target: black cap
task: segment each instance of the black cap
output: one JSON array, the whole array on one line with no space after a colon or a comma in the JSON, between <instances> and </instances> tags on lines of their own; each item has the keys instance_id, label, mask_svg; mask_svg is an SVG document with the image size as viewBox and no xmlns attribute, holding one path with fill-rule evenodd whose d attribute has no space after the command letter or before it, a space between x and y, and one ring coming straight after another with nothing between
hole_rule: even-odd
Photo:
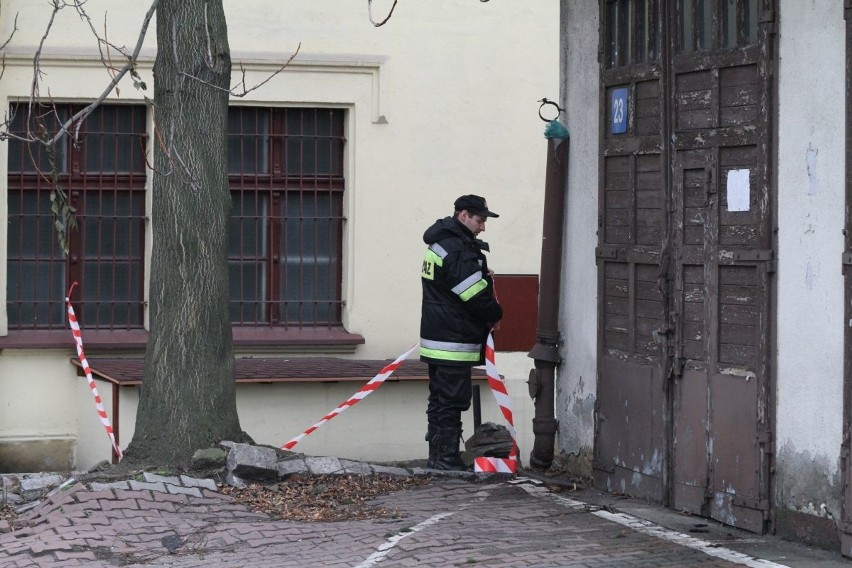
<instances>
[{"instance_id":1,"label":"black cap","mask_svg":"<svg viewBox=\"0 0 852 568\"><path fill-rule=\"evenodd\" d=\"M499 215L489 210L486 202L483 197L471 194L462 196L457 199L454 204L455 211L467 210L469 213L479 215L483 217L499 217Z\"/></svg>"}]
</instances>

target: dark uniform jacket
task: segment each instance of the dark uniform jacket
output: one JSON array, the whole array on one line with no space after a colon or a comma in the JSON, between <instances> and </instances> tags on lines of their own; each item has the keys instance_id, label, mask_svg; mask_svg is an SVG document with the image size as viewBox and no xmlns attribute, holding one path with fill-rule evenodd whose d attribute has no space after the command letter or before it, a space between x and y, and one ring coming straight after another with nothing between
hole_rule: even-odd
<instances>
[{"instance_id":1,"label":"dark uniform jacket","mask_svg":"<svg viewBox=\"0 0 852 568\"><path fill-rule=\"evenodd\" d=\"M479 365L484 363L484 344L490 327L502 318L503 312L495 297L493 282L488 273L487 261L483 251L488 251L488 245L474 236L463 224L451 216L437 221L425 231L423 238L428 247L423 260L421 278L423 290L420 355L424 362L441 365Z\"/></svg>"}]
</instances>

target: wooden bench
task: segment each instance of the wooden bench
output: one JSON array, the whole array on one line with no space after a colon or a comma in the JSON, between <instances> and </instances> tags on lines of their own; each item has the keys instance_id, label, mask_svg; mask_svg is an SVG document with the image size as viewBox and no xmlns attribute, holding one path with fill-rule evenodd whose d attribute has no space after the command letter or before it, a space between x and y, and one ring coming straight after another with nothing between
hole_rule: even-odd
<instances>
[{"instance_id":1,"label":"wooden bench","mask_svg":"<svg viewBox=\"0 0 852 568\"><path fill-rule=\"evenodd\" d=\"M370 380L393 360L366 360L329 357L308 357L276 358L243 357L235 359L235 383L324 382L365 382ZM93 376L119 386L133 386L143 384L143 358L92 358L88 360ZM428 365L417 359L407 359L386 381L428 380ZM486 379L485 370L476 368L472 370L474 379ZM77 367L79 376L85 376L79 358L74 358L70 361Z\"/></svg>"}]
</instances>

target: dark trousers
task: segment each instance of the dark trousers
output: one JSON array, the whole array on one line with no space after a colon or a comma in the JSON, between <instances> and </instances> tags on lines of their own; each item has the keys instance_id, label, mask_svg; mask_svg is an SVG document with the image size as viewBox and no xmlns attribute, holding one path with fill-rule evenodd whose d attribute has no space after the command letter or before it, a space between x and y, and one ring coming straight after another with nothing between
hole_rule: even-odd
<instances>
[{"instance_id":1,"label":"dark trousers","mask_svg":"<svg viewBox=\"0 0 852 568\"><path fill-rule=\"evenodd\" d=\"M467 366L434 365L429 363L429 395L427 409L428 424L431 428L450 428L462 430L461 413L470 407L472 394L471 377L471 367Z\"/></svg>"}]
</instances>

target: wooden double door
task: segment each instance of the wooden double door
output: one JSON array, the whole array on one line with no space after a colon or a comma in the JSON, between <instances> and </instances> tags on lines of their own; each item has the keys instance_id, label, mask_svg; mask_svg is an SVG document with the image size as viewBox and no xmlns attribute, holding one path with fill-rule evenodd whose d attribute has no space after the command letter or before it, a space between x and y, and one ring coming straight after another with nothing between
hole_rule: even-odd
<instances>
[{"instance_id":1,"label":"wooden double door","mask_svg":"<svg viewBox=\"0 0 852 568\"><path fill-rule=\"evenodd\" d=\"M595 418L594 479L599 488L645 498L755 532L765 532L770 511L770 475L773 449L772 384L770 364L774 251L774 194L771 171L775 4L773 0L601 0L601 128L598 261L599 287L598 387Z\"/></svg>"}]
</instances>

